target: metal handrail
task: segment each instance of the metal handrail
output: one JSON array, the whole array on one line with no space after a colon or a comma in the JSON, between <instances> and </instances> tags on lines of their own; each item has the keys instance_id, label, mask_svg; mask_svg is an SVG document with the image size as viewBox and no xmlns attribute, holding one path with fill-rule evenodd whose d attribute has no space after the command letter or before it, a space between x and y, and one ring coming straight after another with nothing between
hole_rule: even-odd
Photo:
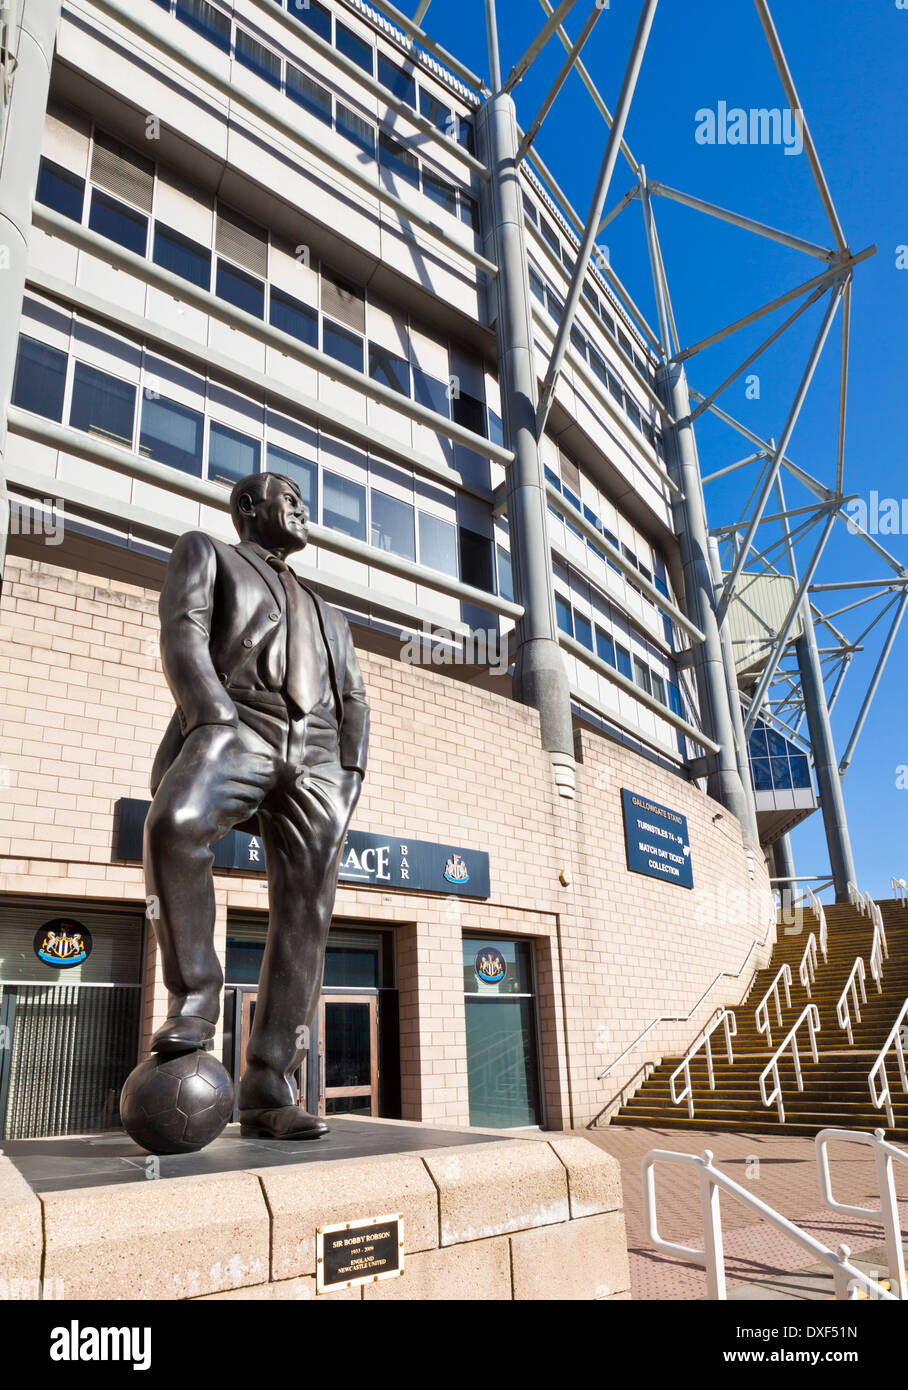
<instances>
[{"instance_id":1,"label":"metal handrail","mask_svg":"<svg viewBox=\"0 0 908 1390\"><path fill-rule=\"evenodd\" d=\"M831 1268L836 1301L854 1301L862 1289L870 1299L896 1302L895 1295L885 1290L872 1278L850 1263L850 1248L840 1243L836 1251L824 1245L714 1166L712 1152L706 1149L702 1156L655 1149L648 1152L643 1159L644 1204L647 1238L656 1250L701 1266L706 1271L708 1300L727 1301L727 1291L719 1193L722 1189L765 1218L780 1231ZM692 1167L699 1172L704 1248L700 1249L664 1240L658 1233L655 1184L655 1165L660 1162Z\"/></svg>"},{"instance_id":2,"label":"metal handrail","mask_svg":"<svg viewBox=\"0 0 908 1390\"><path fill-rule=\"evenodd\" d=\"M754 1017L757 1031L765 1034L768 1047L772 1047L772 1040L768 1006L770 999L774 998L777 1020L779 1027L783 1024L782 1012L778 988L780 979L784 985L786 1001L786 1009L791 1009L790 989L792 981L790 966L786 961L782 966L756 1009ZM760 1022L762 1013L764 1023Z\"/></svg>"},{"instance_id":3,"label":"metal handrail","mask_svg":"<svg viewBox=\"0 0 908 1390\"><path fill-rule=\"evenodd\" d=\"M865 1132L829 1128L815 1135L821 1192L825 1204L837 1212L866 1219L878 1218L884 1226L886 1257L889 1277L894 1295L901 1301L908 1299L904 1252L898 1204L893 1177L892 1164L893 1160L908 1164L908 1153L885 1140L883 1128L877 1128L872 1136ZM828 1151L828 1145L831 1140L868 1145L873 1148L877 1171L880 1207L873 1209L837 1202L832 1195Z\"/></svg>"},{"instance_id":4,"label":"metal handrail","mask_svg":"<svg viewBox=\"0 0 908 1390\"><path fill-rule=\"evenodd\" d=\"M863 960L860 956L856 958L844 989L836 1005L836 1015L840 1028L847 1031L849 1045L853 1045L851 1008L853 1003L855 1021L861 1023L860 1002L867 1003L865 983L865 969ZM858 986L860 990L860 1000L858 996Z\"/></svg>"},{"instance_id":5,"label":"metal handrail","mask_svg":"<svg viewBox=\"0 0 908 1390\"><path fill-rule=\"evenodd\" d=\"M865 903L864 896L859 889L855 882L848 880L847 889L848 898L851 904L857 907L859 911L863 914L865 910Z\"/></svg>"},{"instance_id":6,"label":"metal handrail","mask_svg":"<svg viewBox=\"0 0 908 1390\"><path fill-rule=\"evenodd\" d=\"M819 923L819 930L818 941L825 965L827 961L828 932L824 909L823 905L811 888L807 886L805 892L811 908Z\"/></svg>"},{"instance_id":7,"label":"metal handrail","mask_svg":"<svg viewBox=\"0 0 908 1390\"><path fill-rule=\"evenodd\" d=\"M690 1063L694 1056L705 1046L706 1050L707 1068L710 1090L715 1091L715 1081L711 1041L712 1033L719 1027L720 1023L724 1025L726 1054L729 1065L733 1065L734 1061L731 1039L737 1035L736 1016L732 1010L724 1009L714 1021L700 1041L690 1050L671 1076L669 1081L671 1098L674 1104L679 1104L686 1099L690 1118L694 1118L694 1108L690 1067ZM676 1094L676 1079L683 1070L686 1085L680 1095Z\"/></svg>"},{"instance_id":8,"label":"metal handrail","mask_svg":"<svg viewBox=\"0 0 908 1390\"><path fill-rule=\"evenodd\" d=\"M895 901L903 905L908 905L908 884L904 878L897 878L893 876L889 879Z\"/></svg>"},{"instance_id":9,"label":"metal handrail","mask_svg":"<svg viewBox=\"0 0 908 1390\"><path fill-rule=\"evenodd\" d=\"M604 1079L659 1025L666 1022L686 1023L691 1019L708 996L723 978L740 979L755 951L765 946L776 924L775 907L774 907L762 942L753 942L738 973L726 971L719 972L686 1016L673 1016L661 1015L650 1023L607 1068L597 1075L598 1080ZM758 972L755 968L743 997L746 1000Z\"/></svg>"},{"instance_id":10,"label":"metal handrail","mask_svg":"<svg viewBox=\"0 0 908 1390\"><path fill-rule=\"evenodd\" d=\"M874 934L869 958L871 974L876 984L878 993L882 993L882 985L885 933L881 934L874 922Z\"/></svg>"},{"instance_id":11,"label":"metal handrail","mask_svg":"<svg viewBox=\"0 0 908 1390\"><path fill-rule=\"evenodd\" d=\"M779 1063L787 1048L791 1048L798 1090L803 1091L803 1080L796 1034L801 1026L806 1021L808 1026L813 1063L817 1063L819 1059L815 1036L821 1029L820 1016L816 1005L811 1003L807 1005L760 1076L760 1091L763 1104L767 1107L776 1104L780 1123L785 1123L785 1114L779 1072ZM771 1073L773 1077L773 1092L767 1097L766 1088L766 1079Z\"/></svg>"},{"instance_id":12,"label":"metal handrail","mask_svg":"<svg viewBox=\"0 0 908 1390\"><path fill-rule=\"evenodd\" d=\"M811 984L815 982L817 961L817 941L815 933L811 933L799 966L799 979L807 994L809 1000L811 997Z\"/></svg>"},{"instance_id":13,"label":"metal handrail","mask_svg":"<svg viewBox=\"0 0 908 1390\"><path fill-rule=\"evenodd\" d=\"M890 1129L895 1127L895 1120L888 1074L885 1065L890 1048L895 1044L902 1089L903 1093L908 1093L908 1074L906 1074L903 1028L908 1010L908 999L906 999L894 1024L868 1076L868 1084L874 1107L878 1110L885 1108ZM880 1088L878 1093L876 1082L880 1074L882 1079Z\"/></svg>"}]
</instances>

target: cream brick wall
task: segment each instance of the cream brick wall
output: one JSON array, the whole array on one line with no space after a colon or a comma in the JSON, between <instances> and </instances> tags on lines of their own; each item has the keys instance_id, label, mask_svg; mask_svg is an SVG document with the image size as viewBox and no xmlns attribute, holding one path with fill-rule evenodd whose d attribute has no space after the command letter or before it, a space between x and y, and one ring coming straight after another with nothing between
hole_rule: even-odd
<instances>
[{"instance_id":1,"label":"cream brick wall","mask_svg":"<svg viewBox=\"0 0 908 1390\"><path fill-rule=\"evenodd\" d=\"M578 734L578 796L572 803L556 795L535 712L434 670L417 668L365 651L360 654L374 718L369 770L354 826L490 852L492 894L487 902L394 891L340 887L336 917L392 924L398 929L403 1118L469 1123L460 939L463 932L519 934L536 938L544 1086L549 1126L583 1125L599 1112L644 1063L683 1047L718 1004L738 1001L754 970L769 958L768 883L761 855L749 870L737 822L696 788L622 746L586 729ZM115 802L121 797L147 798L150 764L173 707L158 664L157 593L45 563L10 557L0 613L0 893L145 903L139 866L111 862ZM624 786L663 802L688 816L696 887L691 891L626 872L620 793ZM219 873L217 946L224 953L227 910L265 909L263 881ZM166 996L152 942L147 959L146 1039L166 1014ZM660 1015L686 1017L710 990L690 1022L662 1023L601 1082L596 1079Z\"/></svg>"}]
</instances>

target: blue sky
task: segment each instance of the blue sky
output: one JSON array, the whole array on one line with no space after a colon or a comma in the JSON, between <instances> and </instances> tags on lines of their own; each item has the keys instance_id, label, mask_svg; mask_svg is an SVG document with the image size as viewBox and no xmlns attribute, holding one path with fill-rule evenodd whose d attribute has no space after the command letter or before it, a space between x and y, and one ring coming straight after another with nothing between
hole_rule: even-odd
<instances>
[{"instance_id":1,"label":"blue sky","mask_svg":"<svg viewBox=\"0 0 908 1390\"><path fill-rule=\"evenodd\" d=\"M905 339L908 271L896 268L897 247L907 242L908 13L891 0L771 0L771 10L851 250L876 243L878 253L855 270L844 491L862 497L908 497L904 441L908 417ZM788 156L780 146L700 144L695 138L698 110L785 106L785 99L752 0L661 0L627 128L627 140L651 181L656 179L828 247L833 239L804 154ZM689 344L820 272L822 263L658 198L654 204L681 340ZM860 885L878 896L889 896L889 874L908 875L908 789L896 786L900 768L908 766L905 689L908 680L908 624L906 620L845 782L846 802ZM607 131L578 78L571 76L538 138L538 149L581 215L586 215ZM760 399L747 399L742 377L717 403L764 438L779 436L827 300L815 305L752 369L760 376ZM788 453L802 467L828 484L834 480L840 327L837 319ZM639 0L610 0L583 54L607 105L613 110L640 10ZM477 72L487 73L483 0L434 0L426 20L428 31ZM604 233L612 264L653 324L656 320L639 203L635 201ZM711 390L791 311L790 307L692 360L691 386ZM820 566L819 581L885 576L885 566L837 522ZM498 0L503 72L508 72L546 18L537 0ZM869 635L832 714L837 749L845 746L885 631L883 623ZM556 38L514 92L519 121L528 126L565 56ZM747 455L747 441L705 420L697 432L703 474ZM711 525L734 521L755 478L751 469L706 489ZM820 813L792 834L798 873L829 872ZM619 159L607 204L611 206L632 184L630 169ZM908 566L908 537L898 534L878 537L889 552ZM589 11L589 0L579 0L566 25L575 36ZM811 499L796 483L786 480L788 506L803 506ZM858 634L860 613L836 622L851 639ZM828 612L849 597L825 596Z\"/></svg>"}]
</instances>

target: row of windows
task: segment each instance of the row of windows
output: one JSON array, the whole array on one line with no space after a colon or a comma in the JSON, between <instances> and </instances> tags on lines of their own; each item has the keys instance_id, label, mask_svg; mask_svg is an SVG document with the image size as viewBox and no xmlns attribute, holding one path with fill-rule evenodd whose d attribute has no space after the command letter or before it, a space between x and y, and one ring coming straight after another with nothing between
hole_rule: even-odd
<instances>
[{"instance_id":1,"label":"row of windows","mask_svg":"<svg viewBox=\"0 0 908 1390\"><path fill-rule=\"evenodd\" d=\"M573 347L588 364L599 380L662 459L666 458L661 434L656 432L651 422L643 417L639 407L630 393L625 391L619 379L607 365L604 359L575 322L571 330L571 342ZM530 264L529 279L531 292L556 323L560 323L564 313L564 304ZM615 338L615 320L611 320L611 336ZM619 330L618 338L627 337Z\"/></svg>"},{"instance_id":2,"label":"row of windows","mask_svg":"<svg viewBox=\"0 0 908 1390\"><path fill-rule=\"evenodd\" d=\"M782 736L762 722L758 720L748 740L748 751L753 785L755 790L762 791L801 789L812 789L810 765L808 757Z\"/></svg>"},{"instance_id":3,"label":"row of windows","mask_svg":"<svg viewBox=\"0 0 908 1390\"><path fill-rule=\"evenodd\" d=\"M472 123L456 113L415 80L413 74L376 49L374 45L346 25L318 0L286 0L286 8L289 15L375 79L395 97L428 120L442 133L455 141L472 154L474 147ZM154 0L162 7L224 52L233 54L236 61L291 98L296 99L309 80L300 70L236 23L233 41L231 15L206 0Z\"/></svg>"},{"instance_id":4,"label":"row of windows","mask_svg":"<svg viewBox=\"0 0 908 1390\"><path fill-rule=\"evenodd\" d=\"M654 376L652 368L641 355L613 313L606 300L596 292L589 280L585 278L582 292L585 300L612 339L617 342L643 378L653 384ZM576 262L573 255L542 211L537 209L524 193L523 200L526 219L536 227L557 258L564 266L569 275L573 274Z\"/></svg>"},{"instance_id":5,"label":"row of windows","mask_svg":"<svg viewBox=\"0 0 908 1390\"><path fill-rule=\"evenodd\" d=\"M633 654L610 634L576 609L569 601L556 592L556 617L559 628L643 690L678 715L683 715L680 689L650 667L637 654Z\"/></svg>"},{"instance_id":6,"label":"row of windows","mask_svg":"<svg viewBox=\"0 0 908 1390\"><path fill-rule=\"evenodd\" d=\"M312 517L326 527L409 560L417 561L489 592L497 592L492 541L469 528L456 526L373 487L366 487L273 444L257 439L147 387L142 391L135 385L82 361L73 360L67 423L74 428L130 449L179 471L230 486L244 476L266 469L280 472L296 480ZM24 335L20 339L12 401L16 406L62 424L66 400L68 354ZM512 597L509 555L498 546L498 582L504 597Z\"/></svg>"},{"instance_id":7,"label":"row of windows","mask_svg":"<svg viewBox=\"0 0 908 1390\"><path fill-rule=\"evenodd\" d=\"M286 292L170 226L139 211L94 185L88 191L87 225L92 230L140 256L150 255L155 264L242 310L349 367L496 442L502 443L502 422L483 402L460 388L456 380L440 381L394 352ZM86 181L45 158L41 160L36 200L78 223L85 221ZM267 266L268 231L218 202L216 240L255 242L262 265ZM349 306L348 318L365 323L365 292L328 275L331 297Z\"/></svg>"}]
</instances>

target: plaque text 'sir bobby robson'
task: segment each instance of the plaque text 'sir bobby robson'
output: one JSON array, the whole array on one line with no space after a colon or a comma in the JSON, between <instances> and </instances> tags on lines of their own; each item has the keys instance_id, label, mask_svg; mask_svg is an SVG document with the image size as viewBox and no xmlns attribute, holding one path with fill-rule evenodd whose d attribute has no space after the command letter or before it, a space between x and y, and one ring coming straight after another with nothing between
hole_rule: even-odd
<instances>
[{"instance_id":1,"label":"plaque text 'sir bobby robson'","mask_svg":"<svg viewBox=\"0 0 908 1390\"><path fill-rule=\"evenodd\" d=\"M350 1288L396 1277L404 1273L404 1230L402 1213L393 1213L388 1215L363 1218L349 1222L323 1226L317 1229L317 1246L316 1287L317 1293Z\"/></svg>"}]
</instances>

